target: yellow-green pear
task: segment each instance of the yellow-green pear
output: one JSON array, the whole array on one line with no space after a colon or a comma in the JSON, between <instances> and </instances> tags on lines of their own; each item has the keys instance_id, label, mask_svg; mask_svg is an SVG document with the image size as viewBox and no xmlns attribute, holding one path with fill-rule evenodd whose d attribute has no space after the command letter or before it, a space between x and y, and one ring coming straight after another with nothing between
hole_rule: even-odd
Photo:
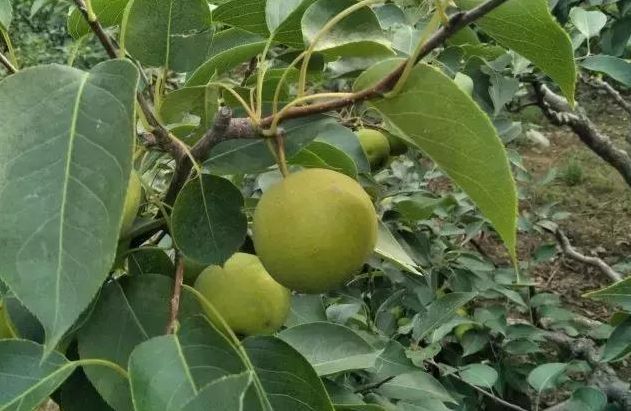
<instances>
[{"instance_id":1,"label":"yellow-green pear","mask_svg":"<svg viewBox=\"0 0 631 411\"><path fill-rule=\"evenodd\" d=\"M284 323L289 312L291 296L290 291L275 281L264 268L257 256L241 253L236 253L222 266L211 266L203 270L195 282L195 287L217 311L235 333L243 335L270 334L279 329ZM216 316L211 312L206 313L211 320Z\"/></svg>"},{"instance_id":2,"label":"yellow-green pear","mask_svg":"<svg viewBox=\"0 0 631 411\"><path fill-rule=\"evenodd\" d=\"M267 190L261 198L255 210L253 222L253 236L255 249L264 266L276 281L288 288L306 293L320 293L337 288L345 283L357 273L373 251L377 237L377 216L369 196L355 180L341 173L323 169L308 169L290 175Z\"/></svg>"},{"instance_id":3,"label":"yellow-green pear","mask_svg":"<svg viewBox=\"0 0 631 411\"><path fill-rule=\"evenodd\" d=\"M363 128L356 131L360 143L366 155L372 170L380 169L387 161L390 153L390 146L387 137L378 130L366 128Z\"/></svg>"},{"instance_id":4,"label":"yellow-green pear","mask_svg":"<svg viewBox=\"0 0 631 411\"><path fill-rule=\"evenodd\" d=\"M130 176L123 211L123 217L121 229L121 235L128 233L131 229L141 204L142 190L142 185L140 178L135 170L133 170Z\"/></svg>"}]
</instances>

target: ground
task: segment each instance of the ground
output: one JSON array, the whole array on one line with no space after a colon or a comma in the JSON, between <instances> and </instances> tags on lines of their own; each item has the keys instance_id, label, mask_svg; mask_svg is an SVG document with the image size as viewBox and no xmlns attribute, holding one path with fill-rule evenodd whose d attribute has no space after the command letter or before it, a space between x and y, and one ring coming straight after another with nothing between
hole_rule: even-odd
<instances>
[{"instance_id":1,"label":"ground","mask_svg":"<svg viewBox=\"0 0 631 411\"><path fill-rule=\"evenodd\" d=\"M570 216L559 224L574 246L584 254L597 255L612 265L622 263L631 257L631 189L616 171L586 147L570 129L557 127L548 123L536 107L530 107L521 117L541 126L541 131L550 143L550 147L524 142L519 149L526 168L537 178L542 178L553 168L557 168L557 177L550 183L533 189L533 194L527 207L540 207L556 202L555 210L569 212ZM609 308L580 297L583 293L609 285L611 280L595 268L565 259L558 259L540 266L533 273L537 282L548 286L550 291L559 294L566 303L589 318L605 321L612 312ZM599 128L608 135L622 149L631 149L627 139L631 133L631 117L614 102L611 98L596 91L584 87L579 94L579 102ZM541 239L522 235L522 253L531 252L541 243Z\"/></svg>"}]
</instances>

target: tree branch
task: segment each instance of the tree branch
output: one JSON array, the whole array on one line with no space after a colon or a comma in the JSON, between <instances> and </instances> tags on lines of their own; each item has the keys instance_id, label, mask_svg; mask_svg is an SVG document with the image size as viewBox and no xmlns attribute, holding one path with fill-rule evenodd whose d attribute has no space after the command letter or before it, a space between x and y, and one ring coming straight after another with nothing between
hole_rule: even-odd
<instances>
[{"instance_id":1,"label":"tree branch","mask_svg":"<svg viewBox=\"0 0 631 411\"><path fill-rule=\"evenodd\" d=\"M570 127L579 138L594 152L618 171L628 185L631 186L631 156L625 151L615 146L610 137L602 133L596 126L578 106L575 111L571 110L566 100L549 89L546 85L539 83L533 83L539 106L548 119L554 124L560 126L566 125Z\"/></svg>"},{"instance_id":2,"label":"tree branch","mask_svg":"<svg viewBox=\"0 0 631 411\"><path fill-rule=\"evenodd\" d=\"M0 64L2 64L10 74L14 74L18 71L16 67L11 63L5 55L0 52Z\"/></svg>"},{"instance_id":3,"label":"tree branch","mask_svg":"<svg viewBox=\"0 0 631 411\"><path fill-rule=\"evenodd\" d=\"M622 280L624 276L616 271L604 261L597 257L591 257L580 253L573 247L568 238L561 229L557 228L553 233L563 252L567 256L575 260L595 267L610 278L614 283Z\"/></svg>"},{"instance_id":4,"label":"tree branch","mask_svg":"<svg viewBox=\"0 0 631 411\"><path fill-rule=\"evenodd\" d=\"M614 100L621 107L628 113L631 114L631 103L625 100L622 96L612 85L598 77L590 77L586 75L580 77L585 83L597 88L605 90Z\"/></svg>"}]
</instances>

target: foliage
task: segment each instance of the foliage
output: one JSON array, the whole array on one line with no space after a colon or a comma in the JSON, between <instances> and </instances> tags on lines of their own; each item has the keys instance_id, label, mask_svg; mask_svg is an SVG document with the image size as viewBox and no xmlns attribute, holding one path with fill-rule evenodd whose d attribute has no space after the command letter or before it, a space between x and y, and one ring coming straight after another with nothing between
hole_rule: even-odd
<instances>
[{"instance_id":1,"label":"foliage","mask_svg":"<svg viewBox=\"0 0 631 411\"><path fill-rule=\"evenodd\" d=\"M21 70L0 81L0 297L11 338L0 340L0 409L32 409L51 396L63 409L126 410L486 410L498 403L537 409L551 389L564 393L572 409L624 409L619 400L585 376L631 354L629 279L585 296L620 306L621 314L610 323L593 327L562 305L557 295L537 291L529 276L536 267L557 254L553 247L541 247L533 257L518 255L518 232L541 232L554 226L557 217L550 208L517 212L518 200L529 195L522 183L530 179L511 144L533 125L514 121L509 109L521 101L533 81L556 85L570 102L575 100L576 53L581 70L599 72L630 88L631 1L559 1L533 0L381 1L291 0L205 0L26 2L0 0L0 24L13 40L5 40L7 55ZM193 287L195 266L222 265L237 252L256 253L250 228L258 200L284 173L319 167L352 176L369 193L379 218L376 251L347 284L323 294L293 293L289 317L276 335L236 336L212 305ZM372 169L355 131L366 127L392 134L410 148ZM130 173L138 173L144 192L134 224L121 230ZM550 343L588 339L602 346L600 362L574 359L569 351ZM84 19L95 14L105 52ZM315 212L313 220L300 222L316 229L324 225ZM492 258L480 244L482 240L496 247ZM567 182L577 180L568 165Z\"/></svg>"}]
</instances>

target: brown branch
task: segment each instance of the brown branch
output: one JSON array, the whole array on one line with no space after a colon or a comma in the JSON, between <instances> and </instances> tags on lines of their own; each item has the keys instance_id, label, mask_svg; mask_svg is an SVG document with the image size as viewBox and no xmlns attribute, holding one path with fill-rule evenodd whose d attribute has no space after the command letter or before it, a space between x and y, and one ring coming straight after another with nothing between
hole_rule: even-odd
<instances>
[{"instance_id":1,"label":"brown branch","mask_svg":"<svg viewBox=\"0 0 631 411\"><path fill-rule=\"evenodd\" d=\"M564 98L550 90L546 85L539 83L533 83L539 106L548 119L554 124L559 126L568 125L581 140L586 145L599 156L618 171L628 185L631 186L631 157L626 151L615 146L610 137L601 132L596 126L587 116L579 106L573 112Z\"/></svg>"},{"instance_id":2,"label":"brown branch","mask_svg":"<svg viewBox=\"0 0 631 411\"><path fill-rule=\"evenodd\" d=\"M166 328L166 334L174 334L177 328L177 321L180 304L180 300L185 268L184 265L184 258L179 253L176 256L176 268L172 298L170 302L170 318Z\"/></svg>"},{"instance_id":3,"label":"brown branch","mask_svg":"<svg viewBox=\"0 0 631 411\"><path fill-rule=\"evenodd\" d=\"M14 74L18 71L16 67L12 64L4 54L0 53L0 64L2 64L10 74Z\"/></svg>"},{"instance_id":4,"label":"brown branch","mask_svg":"<svg viewBox=\"0 0 631 411\"><path fill-rule=\"evenodd\" d=\"M580 77L585 83L597 88L605 90L616 102L616 103L628 113L631 114L631 103L625 100L622 96L612 85L598 77L590 77L586 75Z\"/></svg>"},{"instance_id":5,"label":"brown branch","mask_svg":"<svg viewBox=\"0 0 631 411\"><path fill-rule=\"evenodd\" d=\"M624 277L622 274L616 271L604 261L597 257L591 257L580 253L574 248L565 234L561 229L557 228L554 232L550 230L555 237L564 254L568 257L579 262L593 266L599 269L602 273L606 275L614 282L621 281Z\"/></svg>"}]
</instances>

